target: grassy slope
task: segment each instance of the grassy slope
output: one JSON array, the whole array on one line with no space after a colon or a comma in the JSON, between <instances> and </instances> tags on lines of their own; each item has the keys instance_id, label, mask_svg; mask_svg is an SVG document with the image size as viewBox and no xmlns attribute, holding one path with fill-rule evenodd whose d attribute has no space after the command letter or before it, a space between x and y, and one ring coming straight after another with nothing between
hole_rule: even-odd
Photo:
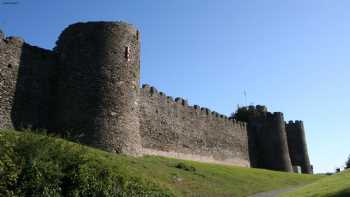
<instances>
[{"instance_id":1,"label":"grassy slope","mask_svg":"<svg viewBox=\"0 0 350 197\"><path fill-rule=\"evenodd\" d=\"M264 191L310 183L320 179L322 177L310 175L302 175L264 170L237 167L202 163L190 161L184 161L160 157L148 156L136 158L123 155L117 155L91 148L86 148L85 157L91 163L101 165L109 169L115 173L127 178L137 177L141 180L146 180L142 183L152 182L158 187L168 190L177 196L233 196L238 197ZM11 136L16 136L16 138L25 138L31 140L37 138L47 138L54 142L69 146L76 147L81 146L61 139L53 139L49 137L28 133L23 133L12 131L2 131L0 138ZM179 163L183 163L185 167L194 168L195 170L188 170L181 168L175 168ZM145 183L141 188L149 186ZM49 142L46 146L50 146ZM69 154L69 151L64 154Z\"/></svg>"},{"instance_id":2,"label":"grassy slope","mask_svg":"<svg viewBox=\"0 0 350 197\"><path fill-rule=\"evenodd\" d=\"M341 173L336 174L328 177L301 188L298 190L294 192L284 194L282 197L336 197L349 197L350 195L350 170L348 170Z\"/></svg>"}]
</instances>

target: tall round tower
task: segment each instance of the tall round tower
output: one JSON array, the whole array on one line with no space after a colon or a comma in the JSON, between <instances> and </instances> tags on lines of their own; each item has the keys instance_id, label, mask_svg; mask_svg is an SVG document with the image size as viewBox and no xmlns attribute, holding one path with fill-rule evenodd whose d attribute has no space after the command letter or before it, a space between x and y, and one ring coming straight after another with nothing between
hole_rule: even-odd
<instances>
[{"instance_id":1,"label":"tall round tower","mask_svg":"<svg viewBox=\"0 0 350 197\"><path fill-rule=\"evenodd\" d=\"M259 136L259 148L262 154L261 157L261 164L264 168L282 171L292 172L292 167L288 149L288 145L283 114L280 112L274 112L274 114L268 113L265 121Z\"/></svg>"},{"instance_id":2,"label":"tall round tower","mask_svg":"<svg viewBox=\"0 0 350 197\"><path fill-rule=\"evenodd\" d=\"M131 25L121 22L88 22L86 23L78 23L71 25L63 31L59 38L55 51L59 58L56 95L55 96L52 129L60 131L64 130L79 137L81 142L109 151L118 153L137 154L141 153L141 145L139 131L138 104L138 99L140 72L140 45L139 32Z\"/></svg>"},{"instance_id":3,"label":"tall round tower","mask_svg":"<svg viewBox=\"0 0 350 197\"><path fill-rule=\"evenodd\" d=\"M288 145L291 161L293 165L297 165L301 167L302 171L302 173L306 173L310 174L312 173L312 169L309 158L306 140L303 122L301 121L295 121L295 124L293 121L289 121L289 122L286 126Z\"/></svg>"}]
</instances>

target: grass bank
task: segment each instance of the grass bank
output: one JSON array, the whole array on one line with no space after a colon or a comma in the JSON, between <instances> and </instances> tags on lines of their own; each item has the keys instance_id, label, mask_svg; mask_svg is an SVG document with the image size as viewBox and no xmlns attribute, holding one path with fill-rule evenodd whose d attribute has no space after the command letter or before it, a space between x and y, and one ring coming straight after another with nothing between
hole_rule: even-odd
<instances>
[{"instance_id":1,"label":"grass bank","mask_svg":"<svg viewBox=\"0 0 350 197\"><path fill-rule=\"evenodd\" d=\"M1 130L0 135L0 196L229 196L242 197L250 194L314 182L322 177L311 175L303 175L265 170L238 167L179 160L153 156L146 156L137 158L123 155L116 155L61 139L41 134L35 134L31 132L19 132L11 130Z\"/></svg>"},{"instance_id":2,"label":"grass bank","mask_svg":"<svg viewBox=\"0 0 350 197\"><path fill-rule=\"evenodd\" d=\"M299 190L281 195L281 197L349 197L350 195L350 170L349 170L330 176L327 177L308 185L299 189Z\"/></svg>"}]
</instances>

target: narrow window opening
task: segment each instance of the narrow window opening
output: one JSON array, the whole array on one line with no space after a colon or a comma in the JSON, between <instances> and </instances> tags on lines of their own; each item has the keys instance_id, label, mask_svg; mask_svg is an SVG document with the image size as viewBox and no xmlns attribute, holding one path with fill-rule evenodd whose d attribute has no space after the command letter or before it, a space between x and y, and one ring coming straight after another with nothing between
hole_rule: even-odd
<instances>
[{"instance_id":1,"label":"narrow window opening","mask_svg":"<svg viewBox=\"0 0 350 197\"><path fill-rule=\"evenodd\" d=\"M125 47L125 58L128 60L126 61L130 61L130 47Z\"/></svg>"},{"instance_id":2,"label":"narrow window opening","mask_svg":"<svg viewBox=\"0 0 350 197\"><path fill-rule=\"evenodd\" d=\"M136 39L139 40L139 31L137 29L136 35Z\"/></svg>"}]
</instances>

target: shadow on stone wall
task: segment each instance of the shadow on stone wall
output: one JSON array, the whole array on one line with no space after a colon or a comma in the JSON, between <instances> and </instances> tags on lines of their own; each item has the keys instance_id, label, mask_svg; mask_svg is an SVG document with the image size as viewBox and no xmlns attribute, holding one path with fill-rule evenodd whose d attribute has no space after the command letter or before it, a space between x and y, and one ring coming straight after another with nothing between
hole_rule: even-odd
<instances>
[{"instance_id":1,"label":"shadow on stone wall","mask_svg":"<svg viewBox=\"0 0 350 197\"><path fill-rule=\"evenodd\" d=\"M51 71L55 64L55 59L53 53L50 51L36 47L23 43L20 49L19 65L17 65L17 80L15 90L15 94L13 100L13 104L11 112L12 125L17 129L31 128L32 129L48 129L50 94L50 83L51 85L50 77Z\"/></svg>"},{"instance_id":2,"label":"shadow on stone wall","mask_svg":"<svg viewBox=\"0 0 350 197\"><path fill-rule=\"evenodd\" d=\"M259 157L258 159L259 154L258 150L260 150L256 147L258 147L258 144L257 139L258 139L256 135L258 135L256 126L253 124L251 124L247 126L248 142L248 147L249 154L250 166L254 168L258 168L259 166Z\"/></svg>"}]
</instances>

